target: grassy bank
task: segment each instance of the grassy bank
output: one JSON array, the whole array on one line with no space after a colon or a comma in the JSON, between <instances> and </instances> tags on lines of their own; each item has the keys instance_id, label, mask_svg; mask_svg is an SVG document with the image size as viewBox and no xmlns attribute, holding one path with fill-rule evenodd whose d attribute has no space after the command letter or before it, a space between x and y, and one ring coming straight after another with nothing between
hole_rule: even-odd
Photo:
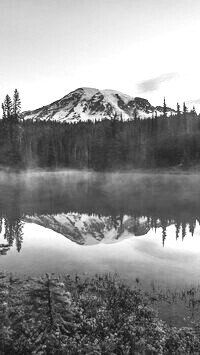
<instances>
[{"instance_id":1,"label":"grassy bank","mask_svg":"<svg viewBox=\"0 0 200 355\"><path fill-rule=\"evenodd\" d=\"M42 277L23 279L17 279L12 276L1 273L0 278L0 354L97 354L109 355L114 354L200 354L200 338L198 334L198 326L177 328L171 326L160 320L152 306L152 296L156 300L158 293L154 289L154 295L144 292L138 284L133 289L126 285L116 277L107 275L101 276L97 275L92 278L71 277L67 275L62 276L46 275ZM164 298L164 293L159 295Z\"/></svg>"}]
</instances>

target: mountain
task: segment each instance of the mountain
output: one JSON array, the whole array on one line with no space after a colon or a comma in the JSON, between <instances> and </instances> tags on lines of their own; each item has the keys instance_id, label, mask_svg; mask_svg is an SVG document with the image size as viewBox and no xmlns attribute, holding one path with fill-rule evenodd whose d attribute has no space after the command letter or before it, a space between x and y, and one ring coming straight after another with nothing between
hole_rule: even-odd
<instances>
[{"instance_id":1,"label":"mountain","mask_svg":"<svg viewBox=\"0 0 200 355\"><path fill-rule=\"evenodd\" d=\"M66 213L68 214L48 215L37 215L24 217L23 222L34 223L52 230L63 235L72 241L81 245L96 244L101 242L106 243L112 243L131 236L138 236L147 234L151 227L147 218L142 217L142 218L130 216L125 216L127 215L116 217L91 215L75 213ZM160 227L159 221L157 227Z\"/></svg>"},{"instance_id":2,"label":"mountain","mask_svg":"<svg viewBox=\"0 0 200 355\"><path fill-rule=\"evenodd\" d=\"M100 90L92 88L80 88L63 97L63 98L52 103L32 111L26 111L22 113L22 119L44 120L49 121L53 120L63 122L76 123L80 121L86 121L91 120L91 121L114 118L121 119L125 121L139 117L142 119L150 117L157 114L159 117L163 112L162 106L157 106L155 107L150 104L148 100L138 97L132 98L132 97L114 90ZM174 114L177 112L171 108L167 108L167 115Z\"/></svg>"}]
</instances>

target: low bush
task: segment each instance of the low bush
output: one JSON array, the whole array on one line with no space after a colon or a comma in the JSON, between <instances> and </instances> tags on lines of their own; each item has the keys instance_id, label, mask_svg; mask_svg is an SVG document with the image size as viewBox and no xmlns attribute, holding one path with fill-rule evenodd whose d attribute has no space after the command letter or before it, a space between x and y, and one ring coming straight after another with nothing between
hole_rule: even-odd
<instances>
[{"instance_id":1,"label":"low bush","mask_svg":"<svg viewBox=\"0 0 200 355\"><path fill-rule=\"evenodd\" d=\"M12 275L0 274L0 354L33 354L37 355L48 354L84 354L99 355L166 354L200 354L200 340L195 328L184 328L178 329L168 325L160 319L150 305L149 297L138 287L132 289L116 277L109 275L99 275L89 278L72 277L68 275L63 276L51 275L46 275L42 277L23 279L16 279Z\"/></svg>"}]
</instances>

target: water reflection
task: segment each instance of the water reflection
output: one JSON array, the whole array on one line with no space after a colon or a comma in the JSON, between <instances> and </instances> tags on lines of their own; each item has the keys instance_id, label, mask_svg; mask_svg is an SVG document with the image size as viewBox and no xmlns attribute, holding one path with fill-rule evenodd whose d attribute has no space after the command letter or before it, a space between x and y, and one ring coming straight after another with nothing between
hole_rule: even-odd
<instances>
[{"instance_id":1,"label":"water reflection","mask_svg":"<svg viewBox=\"0 0 200 355\"><path fill-rule=\"evenodd\" d=\"M18 218L13 220L10 219L6 217L0 219L0 227L1 239L3 239L3 241L0 245L0 255L6 255L7 253L14 244L15 241L15 244L16 248L19 253L20 251L22 246L23 240L23 221Z\"/></svg>"},{"instance_id":2,"label":"water reflection","mask_svg":"<svg viewBox=\"0 0 200 355\"><path fill-rule=\"evenodd\" d=\"M90 244L80 245L72 241L61 234L36 224L26 222L24 225L24 237L23 246L19 254L15 248L11 248L7 255L0 258L0 262L1 268L10 272L25 274L43 274L47 272L64 273L85 273L90 274L107 272L112 273L116 272L128 281L133 282L138 276L142 283L148 284L153 280L161 285L171 285L173 286L189 284L199 282L200 258L199 252L200 242L200 227L198 222L193 237L188 232L188 226L186 229L186 237L183 243L181 237L176 241L175 234L175 229L173 225L167 227L167 236L164 249L162 246L162 233L161 228L158 228L155 235L154 230L150 230L146 235L135 237L126 233L116 241L110 237L107 241L103 239L92 245Z\"/></svg>"},{"instance_id":3,"label":"water reflection","mask_svg":"<svg viewBox=\"0 0 200 355\"><path fill-rule=\"evenodd\" d=\"M184 240L187 233L194 234L196 223L200 221L200 177L196 175L138 174L127 173L115 174L108 174L70 171L66 172L61 172L37 172L22 174L0 174L0 228L1 232L0 249L0 255L5 255L14 244L17 250L21 251L23 240L23 223L32 222L62 234L67 238L78 244L95 244L102 241L111 242L120 240L125 237L147 235L150 229L155 231L160 227L162 231L162 243L164 247L167 236L167 226L175 225L175 237Z\"/></svg>"}]
</instances>

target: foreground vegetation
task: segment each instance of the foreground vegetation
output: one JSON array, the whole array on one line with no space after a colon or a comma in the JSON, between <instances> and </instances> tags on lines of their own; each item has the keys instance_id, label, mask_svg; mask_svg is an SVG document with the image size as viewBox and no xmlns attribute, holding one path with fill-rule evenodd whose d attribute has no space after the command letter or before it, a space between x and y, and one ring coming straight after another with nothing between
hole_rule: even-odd
<instances>
[{"instance_id":1,"label":"foreground vegetation","mask_svg":"<svg viewBox=\"0 0 200 355\"><path fill-rule=\"evenodd\" d=\"M192 328L179 328L171 327L159 319L150 305L150 297L142 291L138 285L132 289L117 278L112 276L96 276L92 278L84 278L65 276L47 275L43 277L24 279L16 279L12 275L0 274L0 354L92 354L103 354L107 355L116 354L200 354L200 340L197 326Z\"/></svg>"}]
</instances>

